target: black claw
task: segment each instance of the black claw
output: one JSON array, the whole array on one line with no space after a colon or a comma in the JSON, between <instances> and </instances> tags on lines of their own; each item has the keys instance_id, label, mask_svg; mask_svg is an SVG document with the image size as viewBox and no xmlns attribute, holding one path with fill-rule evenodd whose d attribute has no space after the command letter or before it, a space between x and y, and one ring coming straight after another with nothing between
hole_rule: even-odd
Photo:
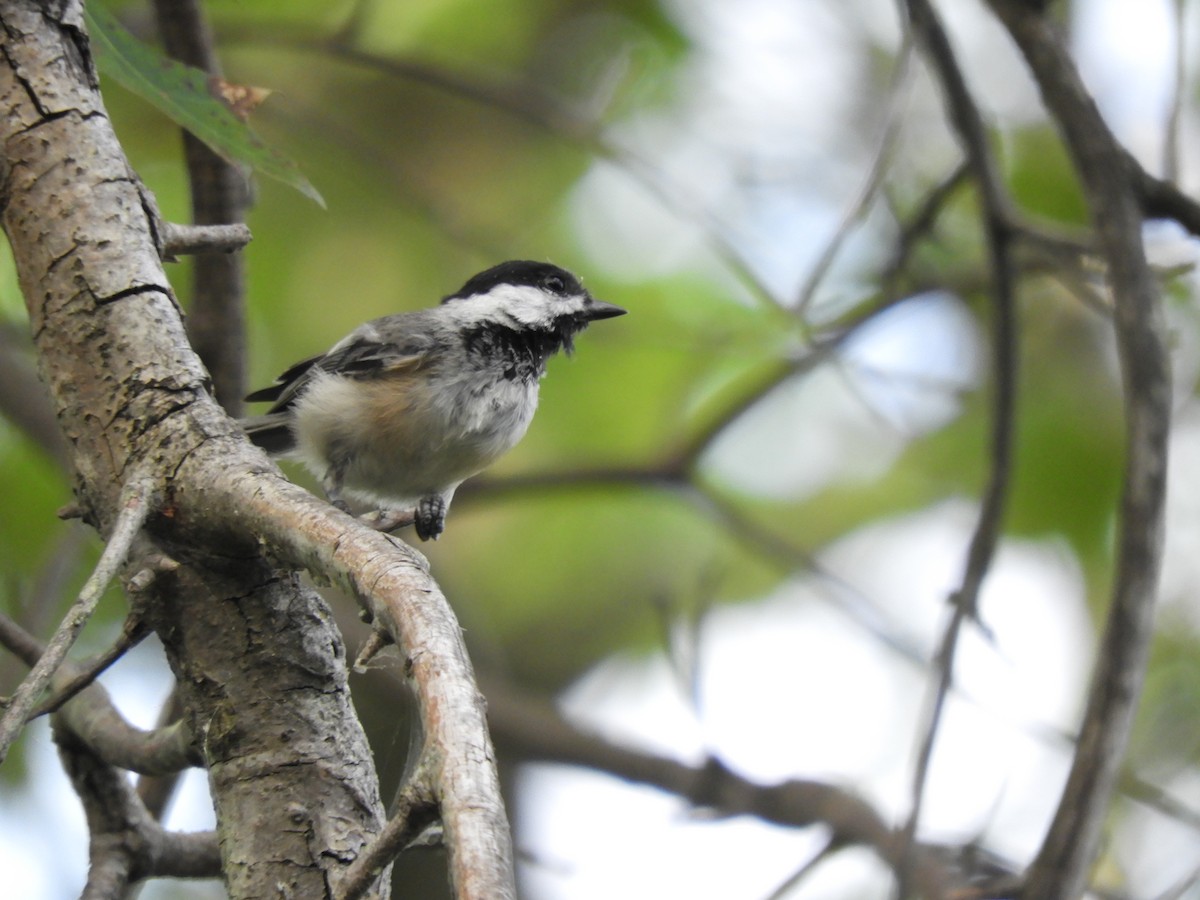
<instances>
[{"instance_id":1,"label":"black claw","mask_svg":"<svg viewBox=\"0 0 1200 900\"><path fill-rule=\"evenodd\" d=\"M437 538L444 530L446 511L446 504L441 495L431 495L423 498L419 501L415 513L415 528L417 536L423 541Z\"/></svg>"}]
</instances>

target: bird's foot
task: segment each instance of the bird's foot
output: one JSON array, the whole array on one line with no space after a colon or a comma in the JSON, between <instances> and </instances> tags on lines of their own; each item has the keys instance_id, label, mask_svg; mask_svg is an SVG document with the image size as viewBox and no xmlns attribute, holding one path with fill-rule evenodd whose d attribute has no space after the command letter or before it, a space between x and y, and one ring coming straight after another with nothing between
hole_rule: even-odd
<instances>
[{"instance_id":1,"label":"bird's foot","mask_svg":"<svg viewBox=\"0 0 1200 900\"><path fill-rule=\"evenodd\" d=\"M444 530L447 505L443 497L439 495L430 495L420 500L415 508L405 509L380 509L361 517L362 521L378 531L391 532L409 525L414 525L417 536L423 541L437 538Z\"/></svg>"},{"instance_id":2,"label":"bird's foot","mask_svg":"<svg viewBox=\"0 0 1200 900\"><path fill-rule=\"evenodd\" d=\"M432 539L436 540L444 530L447 505L443 496L434 494L424 497L419 502L415 511L415 526L418 537L423 541Z\"/></svg>"}]
</instances>

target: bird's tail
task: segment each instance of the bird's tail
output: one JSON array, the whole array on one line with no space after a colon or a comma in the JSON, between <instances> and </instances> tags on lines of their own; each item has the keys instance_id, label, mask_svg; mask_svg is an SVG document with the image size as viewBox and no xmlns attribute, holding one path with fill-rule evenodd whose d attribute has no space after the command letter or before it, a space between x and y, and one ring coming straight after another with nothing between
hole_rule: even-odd
<instances>
[{"instance_id":1,"label":"bird's tail","mask_svg":"<svg viewBox=\"0 0 1200 900\"><path fill-rule=\"evenodd\" d=\"M285 413L269 413L264 415L247 417L239 420L248 437L253 443L272 455L283 455L295 449L295 439L290 426L291 416Z\"/></svg>"}]
</instances>

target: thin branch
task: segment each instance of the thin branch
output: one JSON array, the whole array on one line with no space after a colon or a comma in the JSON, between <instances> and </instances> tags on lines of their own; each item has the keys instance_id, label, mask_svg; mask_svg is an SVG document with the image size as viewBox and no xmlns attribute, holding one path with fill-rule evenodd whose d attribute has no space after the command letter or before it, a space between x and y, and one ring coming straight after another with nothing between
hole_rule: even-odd
<instances>
[{"instance_id":1,"label":"thin branch","mask_svg":"<svg viewBox=\"0 0 1200 900\"><path fill-rule=\"evenodd\" d=\"M793 358L774 360L767 366L747 377L746 384L710 411L678 449L673 452L665 468L667 472L682 473L689 471L706 451L734 422L767 397L777 388L795 376L811 371L838 351L860 329L907 298L885 297L857 308L847 317L830 325L808 348L806 352Z\"/></svg>"},{"instance_id":2,"label":"thin branch","mask_svg":"<svg viewBox=\"0 0 1200 900\"><path fill-rule=\"evenodd\" d=\"M1065 38L1049 18L1011 0L991 0L991 5L1020 48L1079 173L1116 305L1114 323L1125 392L1126 465L1118 518L1113 594L1077 748L1064 792L1046 838L1028 874L1023 900L1050 900L1081 895L1098 849L1107 807L1118 778L1148 660L1163 541L1171 393L1159 291L1142 249L1143 204L1138 179L1131 177L1128 156L1107 127L1067 51Z\"/></svg>"},{"instance_id":3,"label":"thin branch","mask_svg":"<svg viewBox=\"0 0 1200 900\"><path fill-rule=\"evenodd\" d=\"M37 664L45 649L43 644L29 632L8 616L0 613L0 644L31 668Z\"/></svg>"},{"instance_id":4,"label":"thin branch","mask_svg":"<svg viewBox=\"0 0 1200 900\"><path fill-rule=\"evenodd\" d=\"M1127 766L1119 778L1119 789L1124 796L1184 825L1200 834L1200 810L1139 775ZM1070 745L1075 742L1073 736L1065 735L1061 739Z\"/></svg>"},{"instance_id":5,"label":"thin branch","mask_svg":"<svg viewBox=\"0 0 1200 900\"><path fill-rule=\"evenodd\" d=\"M193 266L193 298L187 326L192 345L212 374L216 397L231 415L240 415L245 391L245 282L244 261L239 253L224 253L198 255ZM193 221L198 226L241 224L250 200L246 176L189 132L182 133L192 197ZM212 76L222 74L210 30L198 0L155 0L153 8L167 54Z\"/></svg>"},{"instance_id":6,"label":"thin branch","mask_svg":"<svg viewBox=\"0 0 1200 900\"><path fill-rule=\"evenodd\" d=\"M131 649L139 644L151 631L140 618L129 617L126 621L118 638L109 649L86 663L74 668L75 672L67 683L56 689L53 695L42 702L29 714L27 722L55 711L94 682L98 677Z\"/></svg>"},{"instance_id":7,"label":"thin branch","mask_svg":"<svg viewBox=\"0 0 1200 900\"><path fill-rule=\"evenodd\" d=\"M166 831L148 815L124 774L98 757L57 715L52 720L55 738L64 766L83 805L89 832L89 877L81 897L105 900L121 897L134 881L153 876L185 877L218 877L221 872L220 850L215 833L209 832L184 834Z\"/></svg>"},{"instance_id":8,"label":"thin branch","mask_svg":"<svg viewBox=\"0 0 1200 900\"><path fill-rule=\"evenodd\" d=\"M869 212L889 167L903 121L902 114L911 81L912 42L907 31L898 52L888 96L886 117L875 154L857 195L845 211L831 239L827 242L800 289L795 309L798 316L803 317L810 307L820 286L852 230Z\"/></svg>"},{"instance_id":9,"label":"thin branch","mask_svg":"<svg viewBox=\"0 0 1200 900\"><path fill-rule=\"evenodd\" d=\"M0 763L6 756L9 748L24 725L30 712L62 663L81 630L90 618L105 590L127 558L131 547L152 508L153 485L150 478L136 471L128 480L122 491L119 512L106 546L92 574L29 674L18 687L0 718Z\"/></svg>"},{"instance_id":10,"label":"thin branch","mask_svg":"<svg viewBox=\"0 0 1200 900\"><path fill-rule=\"evenodd\" d=\"M176 773L201 764L202 760L192 733L183 720L178 720L162 728L146 731L130 725L116 710L103 686L96 684L90 686L78 697L68 703L57 713L88 746L104 761L121 769L140 774L157 775Z\"/></svg>"},{"instance_id":11,"label":"thin branch","mask_svg":"<svg viewBox=\"0 0 1200 900\"><path fill-rule=\"evenodd\" d=\"M173 773L201 763L200 757L189 729L180 721L148 732L131 725L118 711L104 687L89 682L75 696L62 702L56 711L60 722L71 729L72 733L107 763L138 773ZM36 638L8 617L0 614L0 643L28 664L35 664L46 649ZM86 676L96 677L92 671L64 660L54 679L59 696Z\"/></svg>"},{"instance_id":12,"label":"thin branch","mask_svg":"<svg viewBox=\"0 0 1200 900\"><path fill-rule=\"evenodd\" d=\"M943 89L949 117L962 145L981 198L984 231L989 252L994 315L993 340L993 404L989 448L991 467L960 585L952 596L953 608L934 661L935 685L927 703L911 790L911 807L904 831L907 845L915 846L926 783L946 701L952 684L956 651L964 622L977 616L978 595L998 546L1011 478L1016 398L1016 369L1015 276L1008 200L989 146L987 130L956 59L947 34L928 0L905 0L913 28ZM905 896L906 869L902 867L897 894Z\"/></svg>"},{"instance_id":13,"label":"thin branch","mask_svg":"<svg viewBox=\"0 0 1200 900\"><path fill-rule=\"evenodd\" d=\"M213 472L210 465L205 495L238 498L223 513L237 532L258 536L279 558L301 566L355 595L374 621L400 649L413 682L430 762L430 774L444 827L451 881L461 900L504 900L515 897L510 834L484 710L457 620L444 595L429 574L425 558L397 538L375 531L275 474L226 468ZM183 466L206 465L195 453Z\"/></svg>"},{"instance_id":14,"label":"thin branch","mask_svg":"<svg viewBox=\"0 0 1200 900\"><path fill-rule=\"evenodd\" d=\"M867 802L843 789L814 780L794 780L772 785L760 785L741 778L714 759L696 768L674 760L617 745L564 720L549 703L527 697L509 685L487 682L488 716L498 739L519 749L521 756L595 769L631 782L652 785L690 801L694 806L728 815L750 815L771 823L798 828L821 824L829 828L835 841L869 848L892 868L899 869L905 855L903 837L891 828ZM954 879L935 857L916 847L913 854L913 880L919 893L926 898L944 898Z\"/></svg>"},{"instance_id":15,"label":"thin branch","mask_svg":"<svg viewBox=\"0 0 1200 900\"><path fill-rule=\"evenodd\" d=\"M422 754L422 759L397 795L390 818L384 827L374 839L347 868L335 894L336 900L356 900L365 895L388 865L430 826L438 820L438 805L431 780L432 766L427 755Z\"/></svg>"},{"instance_id":16,"label":"thin branch","mask_svg":"<svg viewBox=\"0 0 1200 900\"><path fill-rule=\"evenodd\" d=\"M970 162L964 159L952 172L930 190L907 223L902 224L891 259L885 267L880 281L884 286L884 294L891 297L896 291L895 285L900 273L905 267L916 245L931 233L943 209L959 187L967 181L970 174Z\"/></svg>"},{"instance_id":17,"label":"thin branch","mask_svg":"<svg viewBox=\"0 0 1200 900\"><path fill-rule=\"evenodd\" d=\"M1157 896L1154 900L1184 900L1200 882L1200 867L1195 867L1165 891Z\"/></svg>"},{"instance_id":18,"label":"thin branch","mask_svg":"<svg viewBox=\"0 0 1200 900\"><path fill-rule=\"evenodd\" d=\"M1163 140L1162 157L1163 173L1164 179L1170 182L1177 182L1180 176L1179 155L1181 122L1187 90L1186 78L1187 71L1186 8L1185 0L1174 0L1174 62L1170 101Z\"/></svg>"},{"instance_id":19,"label":"thin branch","mask_svg":"<svg viewBox=\"0 0 1200 900\"><path fill-rule=\"evenodd\" d=\"M199 225L186 225L160 221L159 228L163 243L163 254L169 258L181 255L228 253L242 249L253 239L248 226L243 223Z\"/></svg>"},{"instance_id":20,"label":"thin branch","mask_svg":"<svg viewBox=\"0 0 1200 900\"><path fill-rule=\"evenodd\" d=\"M83 524L71 524L61 529L59 535L44 552L32 581L22 594L18 619L21 625L35 634L50 632L64 597L71 593L73 581L83 567L85 552L94 539L94 531Z\"/></svg>"},{"instance_id":21,"label":"thin branch","mask_svg":"<svg viewBox=\"0 0 1200 900\"><path fill-rule=\"evenodd\" d=\"M820 849L773 890L764 900L786 900L800 886L802 882L822 864L846 845L831 836Z\"/></svg>"},{"instance_id":22,"label":"thin branch","mask_svg":"<svg viewBox=\"0 0 1200 900\"><path fill-rule=\"evenodd\" d=\"M1125 161L1143 211L1147 217L1173 220L1195 237L1200 237L1200 205L1171 182L1157 178L1146 171L1131 154L1124 153Z\"/></svg>"}]
</instances>

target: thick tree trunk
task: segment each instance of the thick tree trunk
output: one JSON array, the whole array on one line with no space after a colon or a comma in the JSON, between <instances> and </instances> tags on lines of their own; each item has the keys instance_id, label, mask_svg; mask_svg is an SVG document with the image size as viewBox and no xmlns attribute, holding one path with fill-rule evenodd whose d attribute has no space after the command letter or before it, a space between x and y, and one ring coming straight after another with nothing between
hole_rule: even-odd
<instances>
[{"instance_id":1,"label":"thick tree trunk","mask_svg":"<svg viewBox=\"0 0 1200 900\"><path fill-rule=\"evenodd\" d=\"M12 246L45 381L50 390L76 475L76 494L84 516L105 535L114 520L120 487L134 472L149 472L158 484L161 503L148 528L157 548L185 564L157 580L147 593L147 616L161 636L179 681L185 708L209 769L228 886L232 897L327 896L339 873L381 826L382 810L369 749L350 704L342 643L323 601L291 574L274 570L257 544L220 526L231 497L205 494L205 473L270 471L209 396L208 377L188 345L177 304L160 264L142 194L104 112L77 2L60 9L32 0L0 1L0 70L3 224Z\"/></svg>"}]
</instances>

